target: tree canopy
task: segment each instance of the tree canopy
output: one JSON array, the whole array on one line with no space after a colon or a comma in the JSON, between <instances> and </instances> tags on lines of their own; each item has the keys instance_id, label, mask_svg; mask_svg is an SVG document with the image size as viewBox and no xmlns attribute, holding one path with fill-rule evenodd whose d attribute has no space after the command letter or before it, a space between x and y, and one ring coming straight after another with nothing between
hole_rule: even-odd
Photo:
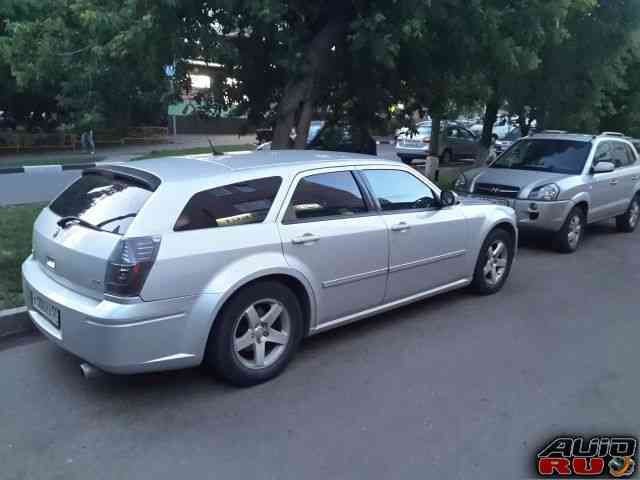
<instances>
[{"instance_id":1,"label":"tree canopy","mask_svg":"<svg viewBox=\"0 0 640 480\"><path fill-rule=\"evenodd\" d=\"M118 126L162 120L171 92L161 66L176 62L179 90L189 90L187 58L220 64L221 74L208 94L199 97L208 112L233 111L245 115L250 125L274 125L274 148L287 148L292 127L299 133L298 147L305 137L311 117L320 113L336 121L349 121L363 140L371 131L389 126L394 104L403 104L406 111L423 111L437 120L468 109L485 110L485 144L499 107L518 115L525 131L534 120L542 127L594 131L604 126L640 133L638 109L640 98L634 87L640 75L638 36L640 5L636 0L372 0L323 0L316 2L295 0L30 0L5 0L0 8L0 109L17 110L19 96L32 99L27 108L35 111L37 104L59 112L75 124L88 123Z\"/></svg>"}]
</instances>

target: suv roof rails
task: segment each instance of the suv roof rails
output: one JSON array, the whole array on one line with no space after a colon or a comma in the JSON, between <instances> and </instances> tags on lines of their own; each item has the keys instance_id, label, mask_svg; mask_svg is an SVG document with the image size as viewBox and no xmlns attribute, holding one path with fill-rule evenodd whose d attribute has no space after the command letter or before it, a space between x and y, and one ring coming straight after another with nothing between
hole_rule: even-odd
<instances>
[{"instance_id":1,"label":"suv roof rails","mask_svg":"<svg viewBox=\"0 0 640 480\"><path fill-rule=\"evenodd\" d=\"M609 131L605 131L600 134L602 136L610 136L621 137L625 137L625 134L624 134L620 132Z\"/></svg>"},{"instance_id":2,"label":"suv roof rails","mask_svg":"<svg viewBox=\"0 0 640 480\"><path fill-rule=\"evenodd\" d=\"M562 130L544 130L536 133L543 134L568 134L568 131Z\"/></svg>"}]
</instances>

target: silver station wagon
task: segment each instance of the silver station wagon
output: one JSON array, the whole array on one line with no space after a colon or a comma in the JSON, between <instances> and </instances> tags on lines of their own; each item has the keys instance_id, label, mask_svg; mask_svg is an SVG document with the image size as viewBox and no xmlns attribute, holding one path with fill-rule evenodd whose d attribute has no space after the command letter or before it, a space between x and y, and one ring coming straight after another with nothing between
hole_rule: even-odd
<instances>
[{"instance_id":1,"label":"silver station wagon","mask_svg":"<svg viewBox=\"0 0 640 480\"><path fill-rule=\"evenodd\" d=\"M512 208L476 201L461 203L453 192L444 192L414 170L399 163L362 155L306 151L273 151L238 156L152 160L88 169L40 214L34 226L33 252L22 267L26 306L34 323L50 340L84 360L83 367L118 373L134 373L205 365L231 383L244 386L262 382L278 374L290 360L303 337L470 284L483 295L499 291L508 277L517 244L516 220Z\"/></svg>"}]
</instances>

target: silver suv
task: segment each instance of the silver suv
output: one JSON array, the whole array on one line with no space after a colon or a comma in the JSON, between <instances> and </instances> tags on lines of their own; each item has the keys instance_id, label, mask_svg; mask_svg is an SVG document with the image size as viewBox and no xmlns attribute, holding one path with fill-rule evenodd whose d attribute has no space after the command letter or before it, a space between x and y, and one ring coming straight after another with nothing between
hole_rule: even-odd
<instances>
[{"instance_id":1,"label":"silver suv","mask_svg":"<svg viewBox=\"0 0 640 480\"><path fill-rule=\"evenodd\" d=\"M269 379L281 371L293 355L301 338L469 284L482 294L498 292L508 277L518 241L513 210L483 202L458 203L455 193L443 192L415 171L397 162L361 155L305 151L274 151L231 157L153 160L90 169L40 213L34 227L33 253L22 265L25 299L32 321L49 339L98 368L119 374L188 367L205 363L231 383L249 385Z\"/></svg>"},{"instance_id":2,"label":"silver suv","mask_svg":"<svg viewBox=\"0 0 640 480\"><path fill-rule=\"evenodd\" d=\"M484 198L493 202L513 207L517 213L518 224L521 229L535 229L551 233L557 250L564 252L573 252L578 248L587 224L615 217L618 230L625 232L635 231L640 215L640 164L635 147L621 134L606 132L598 136L557 132L543 132L518 141L493 163L490 167L470 170L459 176L455 183L455 189L463 195Z\"/></svg>"}]
</instances>

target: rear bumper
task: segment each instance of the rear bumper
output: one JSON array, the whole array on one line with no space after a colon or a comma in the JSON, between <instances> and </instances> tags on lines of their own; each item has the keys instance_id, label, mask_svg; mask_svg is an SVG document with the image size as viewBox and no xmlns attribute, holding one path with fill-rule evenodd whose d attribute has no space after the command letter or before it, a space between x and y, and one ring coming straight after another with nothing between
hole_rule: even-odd
<instances>
[{"instance_id":1,"label":"rear bumper","mask_svg":"<svg viewBox=\"0 0 640 480\"><path fill-rule=\"evenodd\" d=\"M103 370L114 373L134 373L190 367L201 363L211 323L212 312L220 296L211 294L160 301L123 304L105 300L98 300L84 296L57 283L43 272L39 264L30 256L22 265L23 289L27 308L34 325L47 337L57 345ZM32 306L32 296L34 292L60 309L61 324L59 330Z\"/></svg>"},{"instance_id":2,"label":"rear bumper","mask_svg":"<svg viewBox=\"0 0 640 480\"><path fill-rule=\"evenodd\" d=\"M422 158L426 158L429 153L429 145L419 148L414 148L398 146L395 147L395 153L400 157L415 159Z\"/></svg>"}]
</instances>

